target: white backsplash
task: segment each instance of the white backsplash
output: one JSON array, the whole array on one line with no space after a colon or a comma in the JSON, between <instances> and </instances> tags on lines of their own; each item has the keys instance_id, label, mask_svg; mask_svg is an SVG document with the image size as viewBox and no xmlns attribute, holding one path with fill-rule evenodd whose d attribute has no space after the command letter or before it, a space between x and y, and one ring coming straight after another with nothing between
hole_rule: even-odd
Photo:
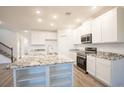
<instances>
[{"instance_id":1,"label":"white backsplash","mask_svg":"<svg viewBox=\"0 0 124 93\"><path fill-rule=\"evenodd\" d=\"M110 52L117 53L124 54L124 43L115 43L111 44L85 44L73 46L77 49L84 49L86 47L96 47L98 51Z\"/></svg>"}]
</instances>

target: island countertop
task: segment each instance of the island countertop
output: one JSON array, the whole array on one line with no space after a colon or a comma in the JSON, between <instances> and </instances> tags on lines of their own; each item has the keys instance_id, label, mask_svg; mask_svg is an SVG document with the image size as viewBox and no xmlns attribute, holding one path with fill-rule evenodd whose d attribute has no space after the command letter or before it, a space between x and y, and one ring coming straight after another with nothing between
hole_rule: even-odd
<instances>
[{"instance_id":1,"label":"island countertop","mask_svg":"<svg viewBox=\"0 0 124 93\"><path fill-rule=\"evenodd\" d=\"M13 63L11 63L9 67L13 69L14 68L21 68L35 66L46 65L57 64L70 63L74 63L75 61L68 57L63 55L40 55L38 56L26 56L18 60Z\"/></svg>"}]
</instances>

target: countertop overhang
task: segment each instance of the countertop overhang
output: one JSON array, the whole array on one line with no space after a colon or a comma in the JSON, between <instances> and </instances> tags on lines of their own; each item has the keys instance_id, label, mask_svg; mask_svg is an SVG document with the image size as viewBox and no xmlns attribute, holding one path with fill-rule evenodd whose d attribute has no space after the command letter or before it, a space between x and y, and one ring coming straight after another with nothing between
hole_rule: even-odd
<instances>
[{"instance_id":1,"label":"countertop overhang","mask_svg":"<svg viewBox=\"0 0 124 93\"><path fill-rule=\"evenodd\" d=\"M46 55L32 56L29 55L24 57L20 59L19 59L13 63L11 63L9 67L10 69L19 68L30 67L34 66L49 65L61 64L68 63L74 63L75 61L68 57L63 55Z\"/></svg>"}]
</instances>

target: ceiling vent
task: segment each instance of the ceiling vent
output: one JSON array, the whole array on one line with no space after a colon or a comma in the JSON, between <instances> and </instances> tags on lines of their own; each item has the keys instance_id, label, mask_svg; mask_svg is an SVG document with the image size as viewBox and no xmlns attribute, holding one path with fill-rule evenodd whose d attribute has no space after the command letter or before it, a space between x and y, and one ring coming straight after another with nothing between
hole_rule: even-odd
<instances>
[{"instance_id":1,"label":"ceiling vent","mask_svg":"<svg viewBox=\"0 0 124 93\"><path fill-rule=\"evenodd\" d=\"M65 15L70 16L71 16L72 13L70 12L65 12Z\"/></svg>"}]
</instances>

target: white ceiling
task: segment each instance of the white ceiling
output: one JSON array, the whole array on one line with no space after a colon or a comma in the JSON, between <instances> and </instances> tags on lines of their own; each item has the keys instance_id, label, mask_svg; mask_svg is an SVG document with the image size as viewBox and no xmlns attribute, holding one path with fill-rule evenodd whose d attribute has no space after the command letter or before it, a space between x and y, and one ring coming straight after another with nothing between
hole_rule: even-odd
<instances>
[{"instance_id":1,"label":"white ceiling","mask_svg":"<svg viewBox=\"0 0 124 93\"><path fill-rule=\"evenodd\" d=\"M77 26L81 23L83 22L90 17L104 10L105 9L109 9L113 7L104 7L100 6L93 10L91 6L41 6L37 7L33 6L34 7L24 6L12 6L14 7L8 6L1 6L0 9L0 19L2 22L1 27L6 27L10 29L16 30L20 31L19 30L23 31L24 30L48 30L53 31L60 29L64 29L69 27L73 27L72 28ZM58 16L58 18L54 19L52 18L54 14ZM65 15L66 12L71 12L71 15ZM40 18L42 19L42 22L38 22L37 19ZM42 13L39 14L36 14L37 9L38 10ZM77 18L81 20L81 22L76 22L76 20ZM52 22L54 25L52 28L50 25Z\"/></svg>"}]
</instances>

